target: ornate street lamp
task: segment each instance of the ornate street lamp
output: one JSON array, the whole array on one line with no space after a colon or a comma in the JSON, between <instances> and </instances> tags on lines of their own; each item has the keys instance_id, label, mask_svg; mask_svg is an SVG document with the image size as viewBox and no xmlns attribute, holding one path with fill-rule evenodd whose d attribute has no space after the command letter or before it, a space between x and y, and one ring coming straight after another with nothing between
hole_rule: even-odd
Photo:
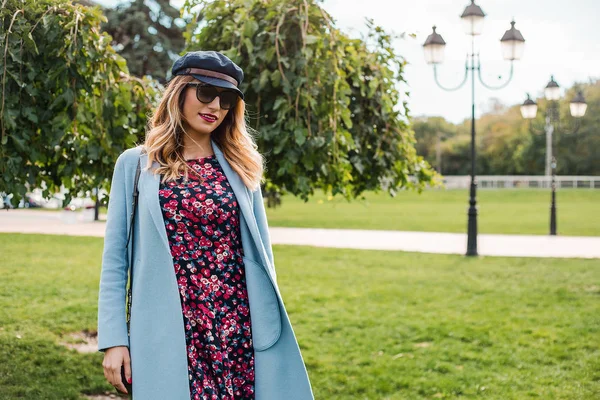
<instances>
[{"instance_id":1,"label":"ornate street lamp","mask_svg":"<svg viewBox=\"0 0 600 400\"><path fill-rule=\"evenodd\" d=\"M519 30L514 27L515 23L516 22L512 21L510 29L506 31L501 40L501 44L502 48L503 56L506 60L518 60L522 57L524 50L524 43L525 41Z\"/></svg>"},{"instance_id":2,"label":"ornate street lamp","mask_svg":"<svg viewBox=\"0 0 600 400\"><path fill-rule=\"evenodd\" d=\"M424 47L425 59L428 64L435 64L442 63L444 59L444 49L446 44L444 40L440 35L436 33L436 26L433 26L433 33L429 35L425 42Z\"/></svg>"},{"instance_id":3,"label":"ornate street lamp","mask_svg":"<svg viewBox=\"0 0 600 400\"><path fill-rule=\"evenodd\" d=\"M572 116L576 118L579 118L584 116L587 108L587 105L583 96L583 94L581 90L580 89L574 99L570 102L570 111Z\"/></svg>"},{"instance_id":4,"label":"ornate street lamp","mask_svg":"<svg viewBox=\"0 0 600 400\"><path fill-rule=\"evenodd\" d=\"M545 176L550 179L551 187L550 228L550 235L556 235L557 229L556 206L556 159L553 155L553 133L556 127L561 126L560 116L558 104L560 97L560 87L551 75L551 79L544 90L544 93L548 103L546 110L544 131L546 136L546 161ZM575 118L576 123L573 128L560 129L567 133L571 132L576 133L580 126L579 119L585 115L587 105L580 89L570 103L570 108L571 116ZM537 105L527 93L527 99L521 106L522 117L529 120L529 128L531 132L536 132L532 125L531 121L536 118L537 110Z\"/></svg>"},{"instance_id":5,"label":"ornate street lamp","mask_svg":"<svg viewBox=\"0 0 600 400\"><path fill-rule=\"evenodd\" d=\"M481 74L481 64L478 53L476 54L474 48L474 38L482 32L485 14L475 1L471 0L471 4L467 6L461 16L466 33L471 37L471 54L467 54L467 58L465 66L465 74L463 80L458 86L450 88L442 86L439 82L437 74L437 64L441 64L444 59L444 51L446 43L440 34L436 33L436 26L433 27L433 33L429 35L423 45L426 63L433 65L435 83L441 88L447 91L457 90L463 86L468 78L469 71L472 71L471 108L472 113L471 126L471 177L468 219L468 231L467 256L477 256L477 232L476 181L475 120L475 71L477 71L479 80L484 87L495 90L503 88L511 81L513 74L513 61L518 60L522 57L525 39L515 27L515 22L511 21L511 28L504 33L501 42L503 57L511 62L510 67L510 76L506 82L498 86L490 86L483 81ZM469 67L469 56L472 61ZM477 63L474 61L477 55Z\"/></svg>"},{"instance_id":6,"label":"ornate street lamp","mask_svg":"<svg viewBox=\"0 0 600 400\"><path fill-rule=\"evenodd\" d=\"M465 8L461 16L462 23L466 34L474 36L481 34L483 27L483 22L485 15L482 9L471 0L471 4Z\"/></svg>"},{"instance_id":7,"label":"ornate street lamp","mask_svg":"<svg viewBox=\"0 0 600 400\"><path fill-rule=\"evenodd\" d=\"M527 119L532 119L536 117L538 107L536 102L531 99L529 93L527 95L527 99L520 108L522 116Z\"/></svg>"},{"instance_id":8,"label":"ornate street lamp","mask_svg":"<svg viewBox=\"0 0 600 400\"><path fill-rule=\"evenodd\" d=\"M547 100L557 101L560 97L560 88L558 84L554 79L554 77L552 74L551 79L544 89L545 96Z\"/></svg>"}]
</instances>

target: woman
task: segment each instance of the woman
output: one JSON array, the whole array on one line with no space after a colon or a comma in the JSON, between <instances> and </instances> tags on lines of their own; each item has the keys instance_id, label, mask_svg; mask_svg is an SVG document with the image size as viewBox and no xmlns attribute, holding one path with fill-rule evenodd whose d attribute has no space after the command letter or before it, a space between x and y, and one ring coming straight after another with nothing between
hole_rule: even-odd
<instances>
[{"instance_id":1,"label":"woman","mask_svg":"<svg viewBox=\"0 0 600 400\"><path fill-rule=\"evenodd\" d=\"M260 184L263 171L263 159L245 125L244 95L239 88L244 72L224 54L210 51L189 52L174 63L172 77L152 118L144 145L124 151L116 161L110 194L99 292L98 331L99 351L105 352L103 363L105 378L121 392L127 392L121 377L122 365L136 400L233 399L274 400L313 400L313 394L304 363L278 287ZM138 159L142 167L138 184L139 194L132 243L126 247L133 196L134 180ZM127 331L125 301L128 262L132 250L134 271L129 337Z\"/></svg>"}]
</instances>

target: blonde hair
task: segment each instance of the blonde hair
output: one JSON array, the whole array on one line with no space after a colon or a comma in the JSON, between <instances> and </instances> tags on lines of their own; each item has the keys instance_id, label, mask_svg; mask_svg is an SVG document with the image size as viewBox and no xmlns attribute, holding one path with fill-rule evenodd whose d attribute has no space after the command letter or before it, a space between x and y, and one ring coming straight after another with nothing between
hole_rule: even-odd
<instances>
[{"instance_id":1,"label":"blonde hair","mask_svg":"<svg viewBox=\"0 0 600 400\"><path fill-rule=\"evenodd\" d=\"M144 144L144 150L148 155L147 169L151 168L153 162L157 161L159 165L153 173L163 175L161 182L176 180L182 172L187 180L189 171L196 173L183 158L181 152L183 145L182 135L186 133L183 124L184 117L182 111L185 98L183 92L189 82L195 81L194 77L187 75L173 77L166 87L161 99L153 114L149 119L148 128ZM264 162L263 156L259 153L253 136L257 133L246 124L245 103L239 96L235 107L229 111L221 124L211 133L211 137L217 144L231 167L240 177L246 187L253 191L257 189L263 180Z\"/></svg>"}]
</instances>

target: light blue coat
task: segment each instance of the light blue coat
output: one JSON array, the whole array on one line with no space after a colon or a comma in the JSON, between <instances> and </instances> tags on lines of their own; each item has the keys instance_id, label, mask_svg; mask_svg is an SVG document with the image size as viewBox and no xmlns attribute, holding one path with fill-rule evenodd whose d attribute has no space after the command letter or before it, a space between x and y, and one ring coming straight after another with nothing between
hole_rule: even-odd
<instances>
[{"instance_id":1,"label":"light blue coat","mask_svg":"<svg viewBox=\"0 0 600 400\"><path fill-rule=\"evenodd\" d=\"M98 348L100 352L114 346L129 346L131 359L133 394L135 400L190 400L190 396L185 335L180 296L158 195L160 176L144 169L148 156L142 153L137 216L134 225L134 269L130 338L127 334L125 301L129 253L125 247L132 204L132 190L137 162L142 146L123 151L116 162L110 193L99 292L98 315ZM314 398L304 362L278 287L268 227L261 190L250 191L231 167L215 142L211 140L213 150L233 190L240 208L240 226L251 318L255 361L255 400L313 400ZM159 164L154 162L152 168Z\"/></svg>"}]
</instances>

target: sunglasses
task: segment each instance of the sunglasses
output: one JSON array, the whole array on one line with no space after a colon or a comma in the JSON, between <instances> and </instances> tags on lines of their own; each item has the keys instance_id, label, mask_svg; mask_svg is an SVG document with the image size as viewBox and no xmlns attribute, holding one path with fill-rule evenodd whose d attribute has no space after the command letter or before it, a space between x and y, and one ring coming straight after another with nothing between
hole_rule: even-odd
<instances>
[{"instance_id":1,"label":"sunglasses","mask_svg":"<svg viewBox=\"0 0 600 400\"><path fill-rule=\"evenodd\" d=\"M187 86L196 86L196 96L199 101L206 104L211 103L218 95L220 102L220 108L227 110L232 109L236 104L238 95L237 92L230 90L224 90L219 92L215 86L210 85L202 83L188 83Z\"/></svg>"}]
</instances>

